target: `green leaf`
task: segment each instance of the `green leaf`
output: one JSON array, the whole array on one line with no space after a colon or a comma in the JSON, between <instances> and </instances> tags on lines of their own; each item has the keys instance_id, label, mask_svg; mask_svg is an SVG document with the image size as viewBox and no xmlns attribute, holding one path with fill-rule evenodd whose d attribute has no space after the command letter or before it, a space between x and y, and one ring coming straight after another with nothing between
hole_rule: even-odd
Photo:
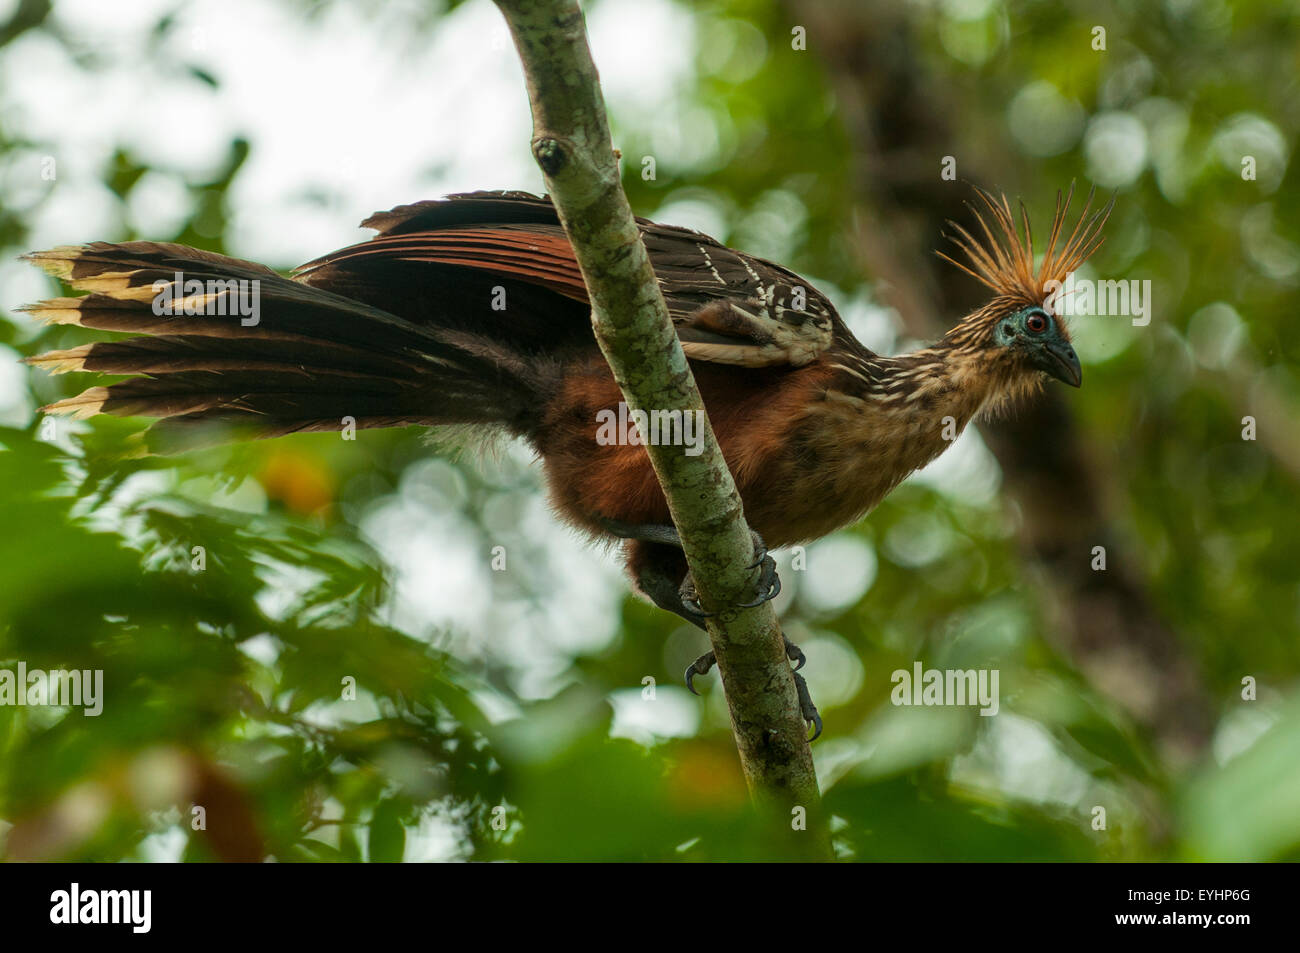
<instances>
[{"instance_id":1,"label":"green leaf","mask_svg":"<svg viewBox=\"0 0 1300 953\"><path fill-rule=\"evenodd\" d=\"M370 861L377 863L398 863L402 861L405 849L406 835L402 820L403 806L395 799L384 799L375 807L369 828L368 844Z\"/></svg>"}]
</instances>

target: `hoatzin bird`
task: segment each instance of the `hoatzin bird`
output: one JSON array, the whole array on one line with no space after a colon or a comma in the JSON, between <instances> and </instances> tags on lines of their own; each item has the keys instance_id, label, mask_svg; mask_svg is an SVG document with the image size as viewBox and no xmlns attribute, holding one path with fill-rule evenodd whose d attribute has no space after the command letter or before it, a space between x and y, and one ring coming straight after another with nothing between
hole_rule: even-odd
<instances>
[{"instance_id":1,"label":"hoatzin bird","mask_svg":"<svg viewBox=\"0 0 1300 953\"><path fill-rule=\"evenodd\" d=\"M258 437L340 429L346 416L359 428L451 424L504 431L527 440L543 463L555 509L564 520L600 539L622 540L627 569L637 589L657 605L701 626L684 558L662 491L642 445L598 442L598 413L616 409L623 398L593 337L587 293L570 245L549 200L518 192L477 192L395 208L364 221L378 236L303 265L288 279L264 266L174 244L139 242L62 247L27 257L86 296L54 298L24 309L48 322L145 336L92 343L27 359L50 372L82 371L133 376L54 403L43 410L86 417L101 413L156 417L150 439L183 438L216 424ZM1008 201L982 191L975 235L957 224L952 238L968 259L964 264L944 256L988 287L993 297L932 346L896 357L878 356L854 339L828 299L786 268L732 249L696 231L639 220L642 237L756 538L756 604L777 594L779 581L767 549L816 539L857 520L911 473L934 459L973 417L1037 391L1048 376L1078 387L1082 370L1065 328L1045 302L1047 281L1062 280L1095 250L1112 203L1088 216L1092 194L1072 229L1065 224L1071 197L1060 197L1038 269L1023 205L1023 239ZM255 282L260 309L256 321L236 316L224 301ZM804 715L820 732L820 720L797 673ZM688 669L688 685L714 663L707 654ZM803 654L787 643L787 655L799 667ZM159 309L160 297L190 307Z\"/></svg>"}]
</instances>

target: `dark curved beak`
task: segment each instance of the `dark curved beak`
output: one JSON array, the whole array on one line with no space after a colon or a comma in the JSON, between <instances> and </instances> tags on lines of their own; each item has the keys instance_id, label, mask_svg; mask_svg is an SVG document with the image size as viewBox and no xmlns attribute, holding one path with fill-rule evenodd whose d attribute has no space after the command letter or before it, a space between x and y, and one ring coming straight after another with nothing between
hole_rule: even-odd
<instances>
[{"instance_id":1,"label":"dark curved beak","mask_svg":"<svg viewBox=\"0 0 1300 953\"><path fill-rule=\"evenodd\" d=\"M1074 387L1080 387L1082 378L1081 366L1077 355L1072 346L1063 341L1053 341L1045 344L1042 350L1042 360L1038 367L1055 379Z\"/></svg>"}]
</instances>

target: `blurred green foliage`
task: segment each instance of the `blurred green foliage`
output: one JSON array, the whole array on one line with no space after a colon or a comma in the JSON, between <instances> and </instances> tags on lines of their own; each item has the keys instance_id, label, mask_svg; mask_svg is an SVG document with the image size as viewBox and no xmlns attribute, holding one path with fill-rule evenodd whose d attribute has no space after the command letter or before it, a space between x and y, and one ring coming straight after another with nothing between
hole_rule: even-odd
<instances>
[{"instance_id":1,"label":"blurred green foliage","mask_svg":"<svg viewBox=\"0 0 1300 953\"><path fill-rule=\"evenodd\" d=\"M1150 739L1043 635L1052 621L1002 505L912 481L830 549L810 549L809 574L867 565L851 598L828 596L787 569L783 621L811 658L807 672L829 728L814 750L840 856L866 860L1295 859L1300 856L1300 540L1295 531L1300 409L1295 312L1300 265L1300 186L1289 162L1300 132L1295 4L1142 3L1085 11L1070 4L987 1L914 5L919 74L944 93L959 150L1003 170L997 185L1025 195L1035 209L1072 177L1118 187L1121 197L1097 273L1152 279L1159 296L1150 328L1117 330L1087 353L1088 386L1071 398L1107 482L1106 495L1160 611L1194 658L1219 709L1213 746L1190 771L1162 763ZM0 433L0 668L104 670L104 714L0 706L0 812L7 856L98 860L270 856L279 859L757 860L785 858L789 846L749 809L717 685L708 689L700 731L611 737L616 695L640 698L648 674L666 699L702 637L627 596L616 635L600 649L574 651L540 697L506 659L464 650L455 633L401 630L392 622L390 574L359 528L363 515L399 495L404 474L439 452L453 476L439 499L490 540L494 506L521 512L540 491L534 473L441 453L416 430L364 434L355 444L316 434L159 460L133 453L141 421L100 420L48 436L39 417ZM718 238L791 265L861 311L876 300L849 238L854 155L812 35L805 53L790 50L791 9L768 0L725 0L687 8L698 50L692 82L660 116L612 115L624 156L656 155L655 179L628 160L624 182L639 214L704 207L720 224ZM998 667L1002 712L893 707L889 674L920 659L928 667ZM229 191L254 143L235 139L216 175L185 183L192 210L175 234L146 236L224 251L231 215ZM26 354L86 340L75 328L34 331L20 317L0 322L0 341ZM0 32L0 51L31 30L59 38L47 4L24 3ZM491 578L494 599L537 607L546 597L543 577ZM124 202L149 168L120 148L101 180ZM0 208L0 252L24 252L30 206ZM1128 172L1107 165L1103 134L1141 136L1142 163ZM0 161L40 146L0 119ZM35 404L86 385L31 375ZM1243 182L1235 162L1243 146L1260 154L1259 179ZM1108 53L1089 48L1095 23L1108 25ZM1258 416L1259 441L1240 440L1243 415ZM193 830L191 805L207 806L206 832ZM1241 700L1245 676L1259 682L1259 700ZM411 29L438 30L439 23L413 11ZM166 57L166 20L150 55ZM220 94L201 61L188 68Z\"/></svg>"}]
</instances>

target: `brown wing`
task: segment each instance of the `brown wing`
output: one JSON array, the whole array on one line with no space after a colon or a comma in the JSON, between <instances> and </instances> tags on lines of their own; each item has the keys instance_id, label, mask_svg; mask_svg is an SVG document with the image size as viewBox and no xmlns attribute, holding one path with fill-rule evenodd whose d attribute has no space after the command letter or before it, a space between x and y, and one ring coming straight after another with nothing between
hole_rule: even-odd
<instances>
[{"instance_id":1,"label":"brown wing","mask_svg":"<svg viewBox=\"0 0 1300 953\"><path fill-rule=\"evenodd\" d=\"M590 341L587 292L571 248L549 201L524 193L468 193L378 213L362 224L380 230L375 238L308 263L295 271L297 280L352 296L420 322L453 304L494 324L490 331L543 347ZM766 261L731 250L702 233L638 220L670 313L689 357L716 363L762 366L807 364L828 347L837 329L847 333L828 300L796 275ZM506 308L495 316L483 316L483 305L498 288L505 291Z\"/></svg>"},{"instance_id":2,"label":"brown wing","mask_svg":"<svg viewBox=\"0 0 1300 953\"><path fill-rule=\"evenodd\" d=\"M317 284L323 269L337 270L370 262L407 262L435 264L487 272L509 278L521 279L576 300L587 302L585 286L571 248L560 226L507 224L459 227L389 236L378 236L370 241L343 249L296 269L293 276L309 284Z\"/></svg>"},{"instance_id":3,"label":"brown wing","mask_svg":"<svg viewBox=\"0 0 1300 953\"><path fill-rule=\"evenodd\" d=\"M641 221L642 235L687 356L700 360L757 367L785 364L799 367L810 362L830 347L837 330L849 334L828 299L797 275L766 260L738 252L699 232Z\"/></svg>"}]
</instances>

